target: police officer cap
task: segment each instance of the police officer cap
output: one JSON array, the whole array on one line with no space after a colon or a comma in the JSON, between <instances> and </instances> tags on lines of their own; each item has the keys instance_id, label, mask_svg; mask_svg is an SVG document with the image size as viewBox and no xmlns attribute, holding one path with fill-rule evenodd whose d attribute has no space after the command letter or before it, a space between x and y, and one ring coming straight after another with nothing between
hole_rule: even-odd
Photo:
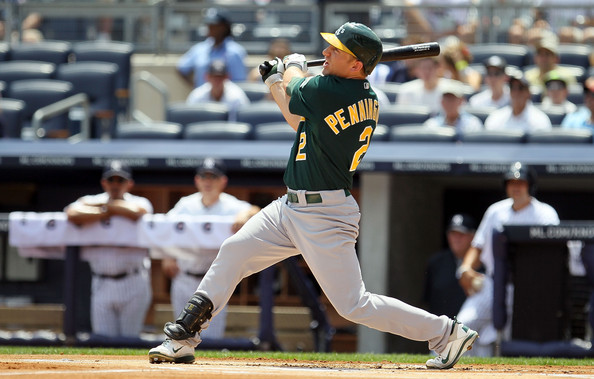
<instances>
[{"instance_id":1,"label":"police officer cap","mask_svg":"<svg viewBox=\"0 0 594 379\"><path fill-rule=\"evenodd\" d=\"M368 27L362 24L353 22L347 22L338 28L334 34L330 33L320 33L325 40L333 46L355 57L363 63L364 70L367 75L371 74L373 70L381 58L383 50L383 46L379 37Z\"/></svg>"}]
</instances>

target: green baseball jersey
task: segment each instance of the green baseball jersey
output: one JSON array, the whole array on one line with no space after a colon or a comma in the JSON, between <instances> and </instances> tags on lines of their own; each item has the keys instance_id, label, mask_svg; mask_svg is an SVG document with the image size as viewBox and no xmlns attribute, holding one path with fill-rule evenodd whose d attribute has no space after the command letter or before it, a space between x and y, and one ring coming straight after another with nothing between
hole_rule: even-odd
<instances>
[{"instance_id":1,"label":"green baseball jersey","mask_svg":"<svg viewBox=\"0 0 594 379\"><path fill-rule=\"evenodd\" d=\"M289 188L297 190L332 190L352 188L353 176L356 169L368 149L377 121L379 108L377 97L367 80L343 78L331 75L327 76L320 75L306 78L294 78L287 88L287 93L291 96L289 107L291 113L302 116L284 176L284 182Z\"/></svg>"}]
</instances>

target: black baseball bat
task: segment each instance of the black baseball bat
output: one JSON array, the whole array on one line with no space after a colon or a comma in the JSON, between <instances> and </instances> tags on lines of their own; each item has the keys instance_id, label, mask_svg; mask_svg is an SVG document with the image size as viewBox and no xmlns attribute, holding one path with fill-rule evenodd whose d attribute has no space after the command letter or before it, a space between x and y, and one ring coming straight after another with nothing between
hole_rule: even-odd
<instances>
[{"instance_id":1,"label":"black baseball bat","mask_svg":"<svg viewBox=\"0 0 594 379\"><path fill-rule=\"evenodd\" d=\"M426 43L406 45L385 49L382 54L380 62L392 61L410 59L426 57L437 56L440 54L440 45L436 42L430 42ZM320 66L324 63L325 59L321 58L306 62L309 67Z\"/></svg>"}]
</instances>

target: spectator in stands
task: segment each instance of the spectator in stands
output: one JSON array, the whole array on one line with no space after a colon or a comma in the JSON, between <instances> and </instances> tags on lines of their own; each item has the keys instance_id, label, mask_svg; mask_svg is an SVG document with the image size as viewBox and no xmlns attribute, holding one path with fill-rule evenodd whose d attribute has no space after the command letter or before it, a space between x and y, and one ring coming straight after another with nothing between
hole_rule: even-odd
<instances>
[{"instance_id":1,"label":"spectator in stands","mask_svg":"<svg viewBox=\"0 0 594 379\"><path fill-rule=\"evenodd\" d=\"M181 198L167 214L174 216L188 215L195 216L227 216L236 217L232 228L233 233L239 230L248 219L259 211L259 207L250 204L224 192L228 182L226 174L226 169L222 161L211 158L207 158L197 169L194 182L198 192ZM189 297L193 294L218 253L218 249L193 249L183 258L163 258L162 267L166 275L172 279L171 290L171 295L174 317L181 313ZM226 325L226 307L217 317L212 319L208 328L201 332L201 338L223 338Z\"/></svg>"},{"instance_id":2,"label":"spectator in stands","mask_svg":"<svg viewBox=\"0 0 594 379\"><path fill-rule=\"evenodd\" d=\"M587 128L594 131L594 75L586 79L583 85L584 89L584 105L578 108L578 110L572 113L566 115L562 121L561 126L564 128L570 128L574 129L581 128Z\"/></svg>"},{"instance_id":3,"label":"spectator in stands","mask_svg":"<svg viewBox=\"0 0 594 379\"><path fill-rule=\"evenodd\" d=\"M481 85L482 79L480 73L468 65L472 62L472 55L465 43L461 41L455 36L448 36L442 43L442 48L440 56L441 75L446 78L453 79L461 82L470 86L474 91L478 91Z\"/></svg>"},{"instance_id":4,"label":"spectator in stands","mask_svg":"<svg viewBox=\"0 0 594 379\"><path fill-rule=\"evenodd\" d=\"M450 219L446 233L448 248L440 251L432 256L429 260L426 269L424 292L424 300L428 305L427 310L432 313L442 315L442 314L452 318L457 315L463 303L466 299L466 294L460 285L456 276L456 270L460 265L465 253L469 249L477 227L476 221L470 216L466 214L456 214Z\"/></svg>"},{"instance_id":5,"label":"spectator in stands","mask_svg":"<svg viewBox=\"0 0 594 379\"><path fill-rule=\"evenodd\" d=\"M503 107L492 112L485 121L485 128L491 130L501 129L516 130L522 130L525 132L530 132L536 130L542 130L551 129L552 127L549 117L541 110L536 107L531 101L531 95L528 82L521 72L516 72L512 74L509 82L510 92L510 105Z\"/></svg>"},{"instance_id":6,"label":"spectator in stands","mask_svg":"<svg viewBox=\"0 0 594 379\"><path fill-rule=\"evenodd\" d=\"M245 64L245 59L247 54L245 49L233 39L231 31L231 21L226 12L220 9L211 8L207 10L204 21L208 26L208 37L203 41L196 44L181 57L177 65L177 70L184 80L194 87L198 87L206 82L206 72L211 61L217 59L224 60L228 67L230 80L235 81L245 81L247 76L247 72Z\"/></svg>"},{"instance_id":7,"label":"spectator in stands","mask_svg":"<svg viewBox=\"0 0 594 379\"><path fill-rule=\"evenodd\" d=\"M150 261L148 257L148 249L137 247L123 247L111 246L106 240L107 246L92 246L82 248L82 256L88 260L92 272L91 307L91 325L94 334L110 337L138 337L143 328L144 322L151 300ZM129 193L134 184L131 171L122 161L113 160L104 168L100 183L105 192L99 194L84 196L66 207L65 211L70 222L81 226L99 222L108 222L111 217L122 217L135 222L145 214L154 212L150 200Z\"/></svg>"},{"instance_id":8,"label":"spectator in stands","mask_svg":"<svg viewBox=\"0 0 594 379\"><path fill-rule=\"evenodd\" d=\"M554 70L567 79L569 85L573 84L577 82L575 76L566 68L558 65L559 61L558 42L558 36L549 31L543 33L542 37L535 43L535 53L534 58L535 66L525 71L525 75L528 82L532 85L544 91L544 80L547 73Z\"/></svg>"},{"instance_id":9,"label":"spectator in stands","mask_svg":"<svg viewBox=\"0 0 594 379\"><path fill-rule=\"evenodd\" d=\"M487 107L500 108L509 104L510 100L509 87L507 84L509 79L506 73L506 69L507 63L504 58L494 55L485 60L484 64L485 68L485 72L484 81L488 88L470 97L469 101L469 105L473 107Z\"/></svg>"},{"instance_id":10,"label":"spectator in stands","mask_svg":"<svg viewBox=\"0 0 594 379\"><path fill-rule=\"evenodd\" d=\"M461 264L456 273L462 287L468 296L457 315L457 319L472 328L479 331L481 337L474 346L471 354L481 356L489 356L493 354L493 345L497 335L493 322L493 287L494 261L492 245L493 230L502 230L503 225L533 224L546 225L559 224L559 218L554 208L537 200L534 196L534 192L536 184L536 175L532 168L516 161L502 177L507 198L491 205L484 214L472 242L471 246L465 254ZM483 264L486 271L484 275L476 271ZM510 299L508 299L508 314L511 309Z\"/></svg>"},{"instance_id":11,"label":"spectator in stands","mask_svg":"<svg viewBox=\"0 0 594 379\"><path fill-rule=\"evenodd\" d=\"M401 105L423 105L428 106L432 114L435 115L441 111L441 96L442 94L440 85L451 80L439 77L439 61L437 57L427 57L418 60L415 64L414 69L414 75L418 78L408 82L404 83L400 86L398 95L396 100L396 104Z\"/></svg>"},{"instance_id":12,"label":"spectator in stands","mask_svg":"<svg viewBox=\"0 0 594 379\"><path fill-rule=\"evenodd\" d=\"M479 118L463 110L463 106L465 102L462 82L451 81L442 87L442 97L441 101L442 111L436 116L432 117L425 122L424 125L431 126L454 127L458 133L462 133L472 131L478 131L483 129L483 123Z\"/></svg>"},{"instance_id":13,"label":"spectator in stands","mask_svg":"<svg viewBox=\"0 0 594 379\"><path fill-rule=\"evenodd\" d=\"M291 46L289 40L285 38L276 38L271 40L267 51L267 59L271 60L277 57L281 59L290 54L291 54ZM249 81L262 83L261 75L258 67L254 67L249 73L247 79Z\"/></svg>"},{"instance_id":14,"label":"spectator in stands","mask_svg":"<svg viewBox=\"0 0 594 379\"><path fill-rule=\"evenodd\" d=\"M227 66L223 60L213 60L209 65L206 77L208 81L191 91L186 101L189 104L201 104L211 102L216 102L226 104L229 110L229 121L236 121L237 111L242 107L251 103L243 89L229 79L229 75Z\"/></svg>"},{"instance_id":15,"label":"spectator in stands","mask_svg":"<svg viewBox=\"0 0 594 379\"><path fill-rule=\"evenodd\" d=\"M568 83L567 79L561 75L555 70L553 70L546 74L545 79L544 77L545 89L544 96L539 108L545 111L552 110L559 110L565 113L571 113L577 110L577 106L567 99L569 92L567 87Z\"/></svg>"}]
</instances>

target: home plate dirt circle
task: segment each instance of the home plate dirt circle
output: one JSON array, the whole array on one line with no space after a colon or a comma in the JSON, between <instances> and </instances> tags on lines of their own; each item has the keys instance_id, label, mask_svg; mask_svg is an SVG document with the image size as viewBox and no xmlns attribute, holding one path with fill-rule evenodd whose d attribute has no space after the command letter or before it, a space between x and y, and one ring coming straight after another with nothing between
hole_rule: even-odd
<instances>
[{"instance_id":1,"label":"home plate dirt circle","mask_svg":"<svg viewBox=\"0 0 594 379\"><path fill-rule=\"evenodd\" d=\"M594 366L587 366L594 363L586 359L583 366L480 365L460 364L450 370L443 371L426 369L424 365L410 364L400 364L396 362L333 362L263 359L224 359L198 358L194 364L150 364L145 356L54 355L0 355L0 378L42 378L47 379L70 378L170 378L174 379L197 378L251 379L272 378L294 379L315 378L371 378L375 379L394 378L408 379L421 378L459 378L463 379L496 378L509 378L520 377L524 379L543 378L594 378Z\"/></svg>"}]
</instances>

